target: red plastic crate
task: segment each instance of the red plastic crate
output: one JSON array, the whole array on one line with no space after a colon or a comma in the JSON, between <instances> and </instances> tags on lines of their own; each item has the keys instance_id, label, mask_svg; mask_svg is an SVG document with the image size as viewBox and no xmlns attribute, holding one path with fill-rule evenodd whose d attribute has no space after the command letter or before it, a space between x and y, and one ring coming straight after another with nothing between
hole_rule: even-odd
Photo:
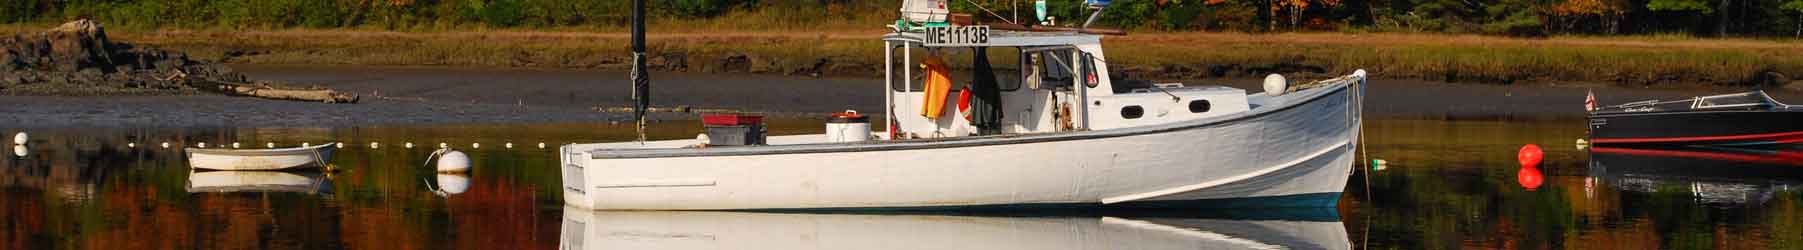
<instances>
[{"instance_id":1,"label":"red plastic crate","mask_svg":"<svg viewBox=\"0 0 1803 250\"><path fill-rule=\"evenodd\" d=\"M728 126L751 125L756 125L761 124L762 116L758 115L725 114L709 114L707 115L703 115L703 123L706 125Z\"/></svg>"}]
</instances>

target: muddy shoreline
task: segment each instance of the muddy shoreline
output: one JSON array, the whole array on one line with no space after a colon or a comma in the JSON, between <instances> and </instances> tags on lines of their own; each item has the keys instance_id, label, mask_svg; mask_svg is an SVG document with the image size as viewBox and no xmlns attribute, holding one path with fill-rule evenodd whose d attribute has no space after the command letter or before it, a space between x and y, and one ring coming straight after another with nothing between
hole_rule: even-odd
<instances>
[{"instance_id":1,"label":"muddy shoreline","mask_svg":"<svg viewBox=\"0 0 1803 250\"><path fill-rule=\"evenodd\" d=\"M342 127L445 124L610 123L629 122L630 114L598 111L602 108L628 106L630 89L625 72L611 71L544 69L480 69L445 67L411 67L232 65L251 78L311 83L366 96L362 103L345 105L232 97L217 95L133 96L0 96L0 127ZM1418 119L1579 119L1585 90L1596 90L1600 103L1616 103L1646 99L1671 99L1744 90L1730 87L1666 89L1624 88L1608 84L1532 84L1508 85L1453 84L1397 80L1373 80L1369 88L1368 114L1381 118ZM816 114L854 109L877 114L883 103L881 79L800 77L745 74L655 73L654 107L733 108L787 118L809 118ZM1211 84L1232 86L1256 91L1258 81L1249 79L1185 80L1189 84ZM1782 101L1803 104L1803 93L1784 90L1767 90ZM658 120L694 120L698 113L657 113L652 116Z\"/></svg>"}]
</instances>

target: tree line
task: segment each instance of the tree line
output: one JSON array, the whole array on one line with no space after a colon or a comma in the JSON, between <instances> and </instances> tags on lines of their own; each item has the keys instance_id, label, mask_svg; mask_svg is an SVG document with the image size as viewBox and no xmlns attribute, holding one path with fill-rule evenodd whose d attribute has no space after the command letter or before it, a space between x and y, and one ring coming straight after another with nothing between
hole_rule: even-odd
<instances>
[{"instance_id":1,"label":"tree line","mask_svg":"<svg viewBox=\"0 0 1803 250\"><path fill-rule=\"evenodd\" d=\"M1680 34L1703 36L1803 36L1803 0L1280 0L1116 0L1100 21L1104 25L1133 29L1181 31L1194 30L1260 32L1313 31L1441 32L1528 36L1572 34L1587 35ZM619 0L7 0L0 3L0 23L54 22L77 18L96 18L115 25L157 28L324 28L357 27L397 30L494 27L622 26L627 22L629 1ZM647 0L659 19L694 19L721 18L734 13L784 11L782 15L895 15L902 0L855 1L851 0ZM954 11L997 22L1034 22L1031 0L947 0ZM1068 23L1080 22L1090 10L1079 0L1049 0L1050 14Z\"/></svg>"}]
</instances>

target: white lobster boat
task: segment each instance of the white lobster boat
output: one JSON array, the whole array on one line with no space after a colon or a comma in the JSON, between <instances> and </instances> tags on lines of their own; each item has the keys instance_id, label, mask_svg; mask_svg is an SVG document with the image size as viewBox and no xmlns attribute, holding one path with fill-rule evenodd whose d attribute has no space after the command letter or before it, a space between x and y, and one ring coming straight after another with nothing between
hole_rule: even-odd
<instances>
[{"instance_id":1,"label":"white lobster boat","mask_svg":"<svg viewBox=\"0 0 1803 250\"><path fill-rule=\"evenodd\" d=\"M571 206L592 209L648 210L921 209L1054 207L1334 207L1350 175L1360 122L1365 72L1288 87L1284 82L1266 83L1266 93L1248 94L1245 90L1221 86L1187 86L1112 79L1102 47L1102 36L1075 31L1009 31L974 25L921 28L897 27L883 38L886 48L886 132L873 133L874 141L840 142L842 136L806 135L769 137L766 145L694 147L694 140L682 140L565 145L560 148L564 201ZM963 55L974 59L943 61L976 63L977 73L952 72L959 81L996 75L996 96L987 101L999 116L980 129L959 114L957 98L936 98L948 111L937 117L922 116L926 81L917 79L923 58ZM986 56L1019 60L1012 68L992 66ZM990 51L981 58L971 51Z\"/></svg>"}]
</instances>

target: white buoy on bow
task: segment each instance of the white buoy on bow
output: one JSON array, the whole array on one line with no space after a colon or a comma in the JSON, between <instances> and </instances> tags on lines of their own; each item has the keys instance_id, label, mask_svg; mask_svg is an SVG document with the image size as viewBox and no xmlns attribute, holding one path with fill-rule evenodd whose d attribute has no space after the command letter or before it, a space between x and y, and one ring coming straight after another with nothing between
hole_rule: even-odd
<instances>
[{"instance_id":1,"label":"white buoy on bow","mask_svg":"<svg viewBox=\"0 0 1803 250\"><path fill-rule=\"evenodd\" d=\"M543 149L546 147L546 144L542 142L539 142L537 145L538 148Z\"/></svg>"},{"instance_id":2,"label":"white buoy on bow","mask_svg":"<svg viewBox=\"0 0 1803 250\"><path fill-rule=\"evenodd\" d=\"M231 145L232 148L236 149L241 147L241 144L238 142L233 142Z\"/></svg>"},{"instance_id":3,"label":"white buoy on bow","mask_svg":"<svg viewBox=\"0 0 1803 250\"><path fill-rule=\"evenodd\" d=\"M414 144L410 142L406 142L405 144L404 142L404 147L410 149L414 147Z\"/></svg>"},{"instance_id":4,"label":"white buoy on bow","mask_svg":"<svg viewBox=\"0 0 1803 250\"><path fill-rule=\"evenodd\" d=\"M29 137L27 133L25 132L18 132L13 138L13 140L14 144L21 145L27 144L29 141Z\"/></svg>"},{"instance_id":5,"label":"white buoy on bow","mask_svg":"<svg viewBox=\"0 0 1803 250\"><path fill-rule=\"evenodd\" d=\"M199 142L198 144L197 142L197 147L200 148L206 148L206 143L204 142Z\"/></svg>"},{"instance_id":6,"label":"white buoy on bow","mask_svg":"<svg viewBox=\"0 0 1803 250\"><path fill-rule=\"evenodd\" d=\"M1288 84L1286 78L1278 74L1270 74L1263 80L1263 88L1268 95L1275 96L1282 95L1287 89Z\"/></svg>"},{"instance_id":7,"label":"white buoy on bow","mask_svg":"<svg viewBox=\"0 0 1803 250\"><path fill-rule=\"evenodd\" d=\"M374 149L375 149L379 148L379 143L375 142L372 142L369 144L369 148Z\"/></svg>"},{"instance_id":8,"label":"white buoy on bow","mask_svg":"<svg viewBox=\"0 0 1803 250\"><path fill-rule=\"evenodd\" d=\"M22 158L28 156L28 150L29 150L26 146L21 144L22 145L14 145L12 149L13 149L14 155Z\"/></svg>"},{"instance_id":9,"label":"white buoy on bow","mask_svg":"<svg viewBox=\"0 0 1803 250\"><path fill-rule=\"evenodd\" d=\"M266 142L266 147L269 148L275 148L275 143L271 142L267 143Z\"/></svg>"}]
</instances>

